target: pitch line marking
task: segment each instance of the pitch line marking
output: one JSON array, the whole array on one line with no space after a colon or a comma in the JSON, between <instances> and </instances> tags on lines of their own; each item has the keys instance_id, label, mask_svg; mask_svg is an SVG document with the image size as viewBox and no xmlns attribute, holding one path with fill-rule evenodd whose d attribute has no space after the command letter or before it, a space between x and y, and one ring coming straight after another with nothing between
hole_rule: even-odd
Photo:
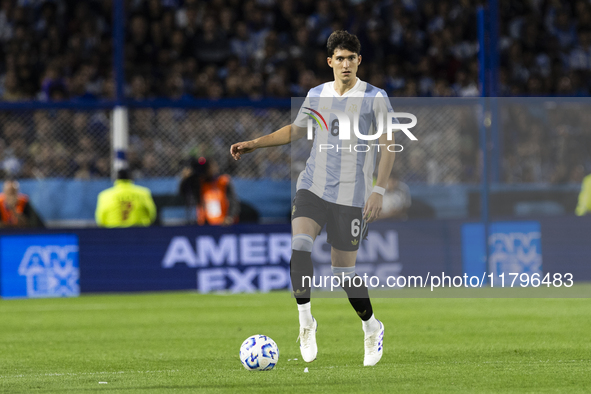
<instances>
[{"instance_id":1,"label":"pitch line marking","mask_svg":"<svg viewBox=\"0 0 591 394\"><path fill-rule=\"evenodd\" d=\"M152 371L133 371L99 372L92 372L70 373L71 372L60 373L31 374L7 375L1 376L0 374L0 379L22 378L25 377L61 376L81 376L85 375L89 376L98 375L111 375L134 374L141 374L164 373L177 372L180 370L154 370Z\"/></svg>"}]
</instances>

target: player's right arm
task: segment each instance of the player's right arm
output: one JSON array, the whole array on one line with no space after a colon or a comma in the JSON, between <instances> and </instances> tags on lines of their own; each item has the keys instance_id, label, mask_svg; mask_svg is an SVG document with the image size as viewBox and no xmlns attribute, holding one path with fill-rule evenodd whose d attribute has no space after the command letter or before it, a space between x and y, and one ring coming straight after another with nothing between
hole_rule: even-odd
<instances>
[{"instance_id":1,"label":"player's right arm","mask_svg":"<svg viewBox=\"0 0 591 394\"><path fill-rule=\"evenodd\" d=\"M294 124L290 124L270 134L248 141L240 142L232 145L230 149L231 150L231 154L235 160L239 160L242 154L250 153L257 149L283 145L299 139L306 135L307 129L302 127L297 126Z\"/></svg>"}]
</instances>

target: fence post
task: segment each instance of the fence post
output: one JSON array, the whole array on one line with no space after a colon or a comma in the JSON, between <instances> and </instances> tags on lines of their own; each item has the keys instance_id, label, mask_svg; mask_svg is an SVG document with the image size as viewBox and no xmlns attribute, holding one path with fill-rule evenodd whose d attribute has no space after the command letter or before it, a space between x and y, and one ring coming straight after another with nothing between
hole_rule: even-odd
<instances>
[{"instance_id":1,"label":"fence post","mask_svg":"<svg viewBox=\"0 0 591 394\"><path fill-rule=\"evenodd\" d=\"M481 84L481 115L479 121L480 125L479 132L480 148L482 152L481 199L481 222L484 228L485 247L484 254L484 271L487 272L489 268L488 266L489 248L488 244L489 230L489 196L488 173L489 169L488 162L488 145L487 128L490 126L491 116L487 97L490 93L487 75L488 67L487 57L486 22L486 16L484 8L480 6L477 10L478 38L479 42L479 77Z\"/></svg>"},{"instance_id":2,"label":"fence post","mask_svg":"<svg viewBox=\"0 0 591 394\"><path fill-rule=\"evenodd\" d=\"M115 178L118 170L123 168L127 168L128 129L128 111L124 104L125 99L124 92L125 81L124 68L125 23L125 11L124 6L125 0L114 0L113 3L113 71L115 86L115 97L116 105L112 111L111 133L112 161L112 178Z\"/></svg>"},{"instance_id":3,"label":"fence post","mask_svg":"<svg viewBox=\"0 0 591 394\"><path fill-rule=\"evenodd\" d=\"M112 131L111 135L112 147L112 156L113 160L112 165L112 178L115 178L118 170L125 168L127 168L127 156L126 154L128 146L128 140L129 136L128 131L128 109L123 106L116 106L112 112L112 118L111 127Z\"/></svg>"},{"instance_id":4,"label":"fence post","mask_svg":"<svg viewBox=\"0 0 591 394\"><path fill-rule=\"evenodd\" d=\"M489 40L488 57L488 67L490 74L489 96L491 97L491 116L490 139L491 150L490 153L490 180L492 184L500 182L501 176L502 150L502 139L500 138L499 123L499 103L498 99L499 95L499 43L498 39L499 21L499 7L498 0L489 0L488 11Z\"/></svg>"}]
</instances>

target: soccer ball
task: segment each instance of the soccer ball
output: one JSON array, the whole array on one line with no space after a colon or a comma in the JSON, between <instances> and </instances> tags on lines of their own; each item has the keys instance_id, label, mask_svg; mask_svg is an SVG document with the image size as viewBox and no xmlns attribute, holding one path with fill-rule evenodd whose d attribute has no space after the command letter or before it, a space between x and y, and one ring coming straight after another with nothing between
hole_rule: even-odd
<instances>
[{"instance_id":1,"label":"soccer ball","mask_svg":"<svg viewBox=\"0 0 591 394\"><path fill-rule=\"evenodd\" d=\"M247 370L256 371L270 370L274 368L279 358L279 351L275 342L270 338L264 335L255 335L246 339L242 344L240 348L240 360L242 364Z\"/></svg>"}]
</instances>

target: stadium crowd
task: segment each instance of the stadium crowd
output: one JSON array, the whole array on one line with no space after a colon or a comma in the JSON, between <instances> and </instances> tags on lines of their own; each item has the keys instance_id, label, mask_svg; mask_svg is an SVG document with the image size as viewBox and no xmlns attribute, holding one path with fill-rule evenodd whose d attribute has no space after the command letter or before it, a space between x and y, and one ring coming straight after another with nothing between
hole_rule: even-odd
<instances>
[{"instance_id":1,"label":"stadium crowd","mask_svg":"<svg viewBox=\"0 0 591 394\"><path fill-rule=\"evenodd\" d=\"M128 0L125 51L126 96L136 100L155 98L248 98L304 96L310 88L333 77L326 63L325 42L334 29L345 29L360 36L363 61L358 77L383 88L392 96L458 97L479 96L475 0L420 1L416 0L208 0ZM0 99L4 101L29 100L89 100L113 97L111 0L0 0ZM591 5L586 1L535 0L500 2L500 95L589 95L591 79ZM2 113L1 140L3 169L22 177L75 176L86 178L108 174L108 120L103 112L42 111L31 117ZM131 159L137 176L173 175L179 168L175 161L179 152L174 138L161 140L157 135L161 115L157 111L137 110L131 121ZM418 163L409 182L470 182L478 180L477 131L463 126L459 132L461 162L452 165L464 168L451 177L430 177L426 160L407 159ZM545 164L550 174L532 178L544 181L578 178L578 168L557 157ZM273 164L261 164L251 176L277 175L277 168L290 167L288 150L281 157L263 159ZM542 144L551 144L566 137L554 130L542 133ZM188 128L186 118L174 115L169 130ZM515 168L509 164L521 149L505 149L506 168ZM252 127L233 124L229 134ZM67 159L60 152L75 148L76 155ZM517 181L509 169L503 173L506 181ZM202 149L209 150L218 142L208 142ZM564 167L565 177L552 174ZM519 175L519 182L527 182L531 177ZM54 137L54 147L44 143ZM158 169L162 162L171 164Z\"/></svg>"}]
</instances>

